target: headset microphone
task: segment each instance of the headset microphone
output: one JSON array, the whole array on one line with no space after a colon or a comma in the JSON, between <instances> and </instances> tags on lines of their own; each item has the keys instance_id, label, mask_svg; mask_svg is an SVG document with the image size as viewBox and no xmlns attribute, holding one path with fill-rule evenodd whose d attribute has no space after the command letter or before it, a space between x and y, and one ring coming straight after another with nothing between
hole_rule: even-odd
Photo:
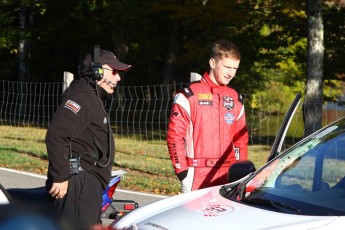
<instances>
[{"instance_id":1,"label":"headset microphone","mask_svg":"<svg viewBox=\"0 0 345 230\"><path fill-rule=\"evenodd\" d=\"M115 87L116 85L106 78L105 77L104 81L106 84L112 87Z\"/></svg>"}]
</instances>

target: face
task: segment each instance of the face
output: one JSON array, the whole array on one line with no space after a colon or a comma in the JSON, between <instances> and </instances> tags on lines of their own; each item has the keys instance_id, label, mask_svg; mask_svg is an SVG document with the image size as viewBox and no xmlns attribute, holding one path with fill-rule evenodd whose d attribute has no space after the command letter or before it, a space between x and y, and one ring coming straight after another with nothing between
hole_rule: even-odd
<instances>
[{"instance_id":1,"label":"face","mask_svg":"<svg viewBox=\"0 0 345 230\"><path fill-rule=\"evenodd\" d=\"M121 79L119 74L117 70L114 69L107 65L102 65L104 71L103 78L99 81L96 83L110 94L112 94L114 91L117 84Z\"/></svg>"},{"instance_id":2,"label":"face","mask_svg":"<svg viewBox=\"0 0 345 230\"><path fill-rule=\"evenodd\" d=\"M226 57L223 56L221 59L217 60L213 58L209 59L210 71L209 75L211 80L217 85L222 86L228 85L231 79L235 77L236 72L239 66L240 60L238 60Z\"/></svg>"}]
</instances>

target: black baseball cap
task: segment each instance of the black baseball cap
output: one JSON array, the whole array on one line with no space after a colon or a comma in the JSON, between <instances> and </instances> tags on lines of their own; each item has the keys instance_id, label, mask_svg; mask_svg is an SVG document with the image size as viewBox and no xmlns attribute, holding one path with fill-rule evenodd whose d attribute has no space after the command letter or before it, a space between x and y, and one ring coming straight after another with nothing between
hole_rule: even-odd
<instances>
[{"instance_id":1,"label":"black baseball cap","mask_svg":"<svg viewBox=\"0 0 345 230\"><path fill-rule=\"evenodd\" d=\"M117 58L111 51L105 50L100 50L99 53L99 61L101 65L105 65L106 64L110 66L110 67L119 71L125 71L131 68L132 67L131 65L120 62ZM88 69L93 61L92 58L91 54L88 54L83 61L83 65L85 69Z\"/></svg>"}]
</instances>

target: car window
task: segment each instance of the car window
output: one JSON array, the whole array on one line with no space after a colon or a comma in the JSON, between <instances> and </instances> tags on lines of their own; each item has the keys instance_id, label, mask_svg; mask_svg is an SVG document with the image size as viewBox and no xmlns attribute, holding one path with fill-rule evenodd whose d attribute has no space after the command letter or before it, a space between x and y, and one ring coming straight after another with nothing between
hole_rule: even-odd
<instances>
[{"instance_id":1,"label":"car window","mask_svg":"<svg viewBox=\"0 0 345 230\"><path fill-rule=\"evenodd\" d=\"M322 180L323 181L325 186L329 188L329 187L333 187L337 185L345 176L344 174L345 170L345 135L343 134L335 138L328 144L326 149L325 150L325 154L323 167Z\"/></svg>"},{"instance_id":2,"label":"car window","mask_svg":"<svg viewBox=\"0 0 345 230\"><path fill-rule=\"evenodd\" d=\"M316 156L312 153L315 151L311 150L309 154L295 160L294 163L287 167L277 179L275 185L280 188L301 189L305 190L310 191L312 190L313 182L313 174L315 167L315 162Z\"/></svg>"},{"instance_id":3,"label":"car window","mask_svg":"<svg viewBox=\"0 0 345 230\"><path fill-rule=\"evenodd\" d=\"M270 162L266 167L260 169L256 175L246 183L243 199L244 202L252 202L257 199L275 202L281 202L292 207L298 207L302 214L309 215L337 215L345 213L345 206L343 205L345 201L345 119L338 125L334 125L327 128L321 132L304 140L286 151L279 157Z\"/></svg>"},{"instance_id":4,"label":"car window","mask_svg":"<svg viewBox=\"0 0 345 230\"><path fill-rule=\"evenodd\" d=\"M247 185L247 192L250 192L260 187L283 188L299 188L309 190L312 188L314 171L316 155L316 149L321 140L318 139L314 139L304 143L290 150L289 154L284 154L279 158L276 159L267 166L260 171Z\"/></svg>"}]
</instances>

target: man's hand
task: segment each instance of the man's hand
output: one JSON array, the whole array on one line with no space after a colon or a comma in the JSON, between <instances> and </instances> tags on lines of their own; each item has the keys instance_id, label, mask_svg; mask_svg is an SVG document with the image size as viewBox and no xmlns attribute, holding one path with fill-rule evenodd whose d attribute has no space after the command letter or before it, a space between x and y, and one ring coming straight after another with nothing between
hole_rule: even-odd
<instances>
[{"instance_id":1,"label":"man's hand","mask_svg":"<svg viewBox=\"0 0 345 230\"><path fill-rule=\"evenodd\" d=\"M60 183L53 183L51 188L49 192L49 194L53 197L57 199L61 199L62 198L66 195L68 187L68 180Z\"/></svg>"}]
</instances>

